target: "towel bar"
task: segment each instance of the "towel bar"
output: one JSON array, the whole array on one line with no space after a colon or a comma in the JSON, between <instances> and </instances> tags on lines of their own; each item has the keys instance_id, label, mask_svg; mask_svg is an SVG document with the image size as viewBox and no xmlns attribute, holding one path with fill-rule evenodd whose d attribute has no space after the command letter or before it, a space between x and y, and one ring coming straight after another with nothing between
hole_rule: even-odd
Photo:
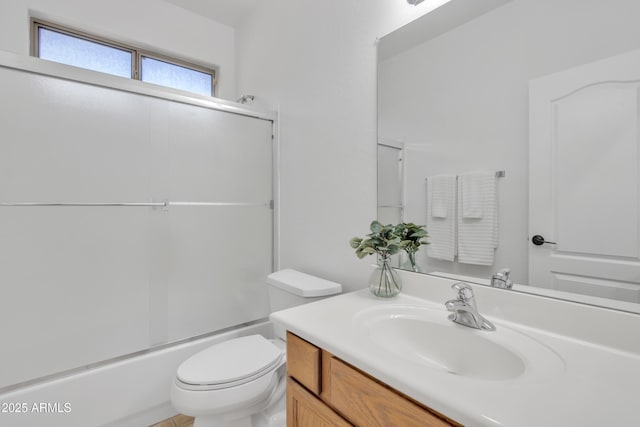
<instances>
[{"instance_id":1,"label":"towel bar","mask_svg":"<svg viewBox=\"0 0 640 427\"><path fill-rule=\"evenodd\" d=\"M506 171L504 170L499 170L495 172L496 179L497 178L502 178L506 176ZM429 179L427 178L425 178L425 181ZM457 180L457 176L456 174L456 178Z\"/></svg>"}]
</instances>

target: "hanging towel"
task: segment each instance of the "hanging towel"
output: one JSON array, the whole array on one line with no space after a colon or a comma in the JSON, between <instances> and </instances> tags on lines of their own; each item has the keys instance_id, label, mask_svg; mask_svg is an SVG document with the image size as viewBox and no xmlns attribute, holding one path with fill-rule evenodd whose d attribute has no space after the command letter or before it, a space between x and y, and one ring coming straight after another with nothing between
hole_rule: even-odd
<instances>
[{"instance_id":1,"label":"hanging towel","mask_svg":"<svg viewBox=\"0 0 640 427\"><path fill-rule=\"evenodd\" d=\"M461 263L481 265L493 265L495 249L498 242L498 219L497 180L494 171L479 171L460 174L458 181L458 237L457 245L458 261Z\"/></svg>"},{"instance_id":2,"label":"hanging towel","mask_svg":"<svg viewBox=\"0 0 640 427\"><path fill-rule=\"evenodd\" d=\"M430 213L433 218L447 218L447 215L450 208L451 200L451 188L455 183L455 177L450 175L437 175L439 176L434 176L427 179L428 191L428 198L430 194L430 201L429 205L430 209Z\"/></svg>"},{"instance_id":3,"label":"hanging towel","mask_svg":"<svg viewBox=\"0 0 640 427\"><path fill-rule=\"evenodd\" d=\"M463 218L472 218L481 219L483 215L484 185L486 184L484 174L469 173L459 175L460 188L464 191L460 191L461 199L460 207Z\"/></svg>"},{"instance_id":4,"label":"hanging towel","mask_svg":"<svg viewBox=\"0 0 640 427\"><path fill-rule=\"evenodd\" d=\"M440 175L427 178L427 214L426 227L429 234L428 240L430 244L427 247L427 256L438 259L453 261L456 253L456 240L455 235L456 229L455 225L456 221L456 177L453 175Z\"/></svg>"}]
</instances>

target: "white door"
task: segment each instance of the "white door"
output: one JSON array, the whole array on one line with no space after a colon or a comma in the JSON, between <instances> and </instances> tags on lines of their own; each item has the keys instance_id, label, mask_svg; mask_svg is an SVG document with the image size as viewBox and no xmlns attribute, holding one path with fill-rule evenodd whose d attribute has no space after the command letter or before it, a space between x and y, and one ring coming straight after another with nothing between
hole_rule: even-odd
<instances>
[{"instance_id":1,"label":"white door","mask_svg":"<svg viewBox=\"0 0 640 427\"><path fill-rule=\"evenodd\" d=\"M640 302L640 149L640 50L628 53L530 81L530 170L529 283L536 286L632 302ZM556 242L537 245L530 240L538 234L537 241Z\"/></svg>"}]
</instances>

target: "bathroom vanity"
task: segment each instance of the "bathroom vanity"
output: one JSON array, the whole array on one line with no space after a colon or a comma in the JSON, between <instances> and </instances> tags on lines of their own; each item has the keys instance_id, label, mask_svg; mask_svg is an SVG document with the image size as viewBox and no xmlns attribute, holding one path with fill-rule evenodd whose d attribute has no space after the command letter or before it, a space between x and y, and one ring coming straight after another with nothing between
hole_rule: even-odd
<instances>
[{"instance_id":1,"label":"bathroom vanity","mask_svg":"<svg viewBox=\"0 0 640 427\"><path fill-rule=\"evenodd\" d=\"M640 376L640 343L629 338L640 329L640 320L637 315L474 285L479 311L496 326L496 331L483 331L455 324L449 320L443 302L454 297L451 280L401 271L405 290L395 299L377 299L365 290L342 295L319 302L274 313L271 320L288 330L287 418L289 427L305 425L408 426L565 426L640 425L640 412L636 411Z\"/></svg>"},{"instance_id":2,"label":"bathroom vanity","mask_svg":"<svg viewBox=\"0 0 640 427\"><path fill-rule=\"evenodd\" d=\"M289 332L287 338L288 367L287 372L287 418L289 427L312 425L343 426L355 425L370 426L389 426L444 427L460 425L425 406L413 400L348 364L325 350L321 349Z\"/></svg>"}]
</instances>

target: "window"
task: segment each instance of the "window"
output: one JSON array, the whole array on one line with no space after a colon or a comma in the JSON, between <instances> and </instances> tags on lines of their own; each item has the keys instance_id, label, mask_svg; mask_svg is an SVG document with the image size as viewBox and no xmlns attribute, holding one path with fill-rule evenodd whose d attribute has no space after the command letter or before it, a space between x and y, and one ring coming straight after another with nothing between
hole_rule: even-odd
<instances>
[{"instance_id":1,"label":"window","mask_svg":"<svg viewBox=\"0 0 640 427\"><path fill-rule=\"evenodd\" d=\"M32 55L44 59L123 77L130 78L208 96L215 96L216 70L192 64L122 44L39 20L32 20Z\"/></svg>"},{"instance_id":2,"label":"window","mask_svg":"<svg viewBox=\"0 0 640 427\"><path fill-rule=\"evenodd\" d=\"M179 89L204 95L211 95L213 90L212 85L212 75L208 73L173 63L156 59L143 55L141 61L141 80L148 82Z\"/></svg>"}]
</instances>

